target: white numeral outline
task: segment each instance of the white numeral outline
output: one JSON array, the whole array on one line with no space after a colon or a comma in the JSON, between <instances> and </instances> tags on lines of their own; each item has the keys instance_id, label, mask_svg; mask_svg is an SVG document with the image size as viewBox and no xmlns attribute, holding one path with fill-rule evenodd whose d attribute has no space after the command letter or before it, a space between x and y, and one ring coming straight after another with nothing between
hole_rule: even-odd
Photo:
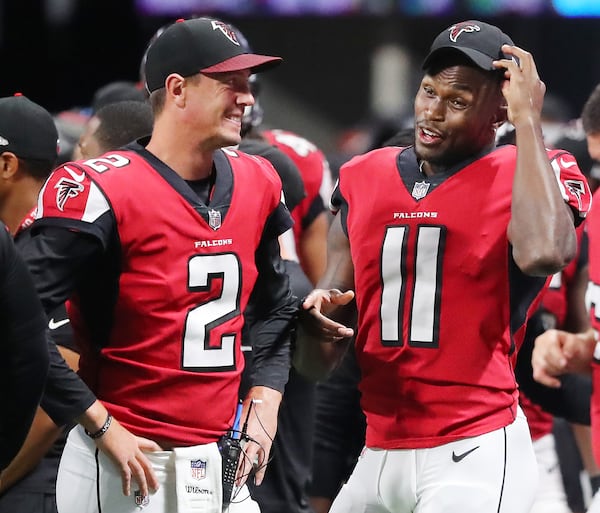
<instances>
[{"instance_id":1,"label":"white numeral outline","mask_svg":"<svg viewBox=\"0 0 600 513\"><path fill-rule=\"evenodd\" d=\"M380 311L381 341L384 346L402 346L403 307L407 291L407 267L409 263L414 266L410 274L415 277L409 288L412 292L409 325L408 345L415 347L439 348L439 332L442 278L442 267L445 237L445 227L436 225L418 225L417 230L415 254L411 262L407 258L407 243L410 227L403 225L387 227L381 253L381 302Z\"/></svg>"},{"instance_id":2,"label":"white numeral outline","mask_svg":"<svg viewBox=\"0 0 600 513\"><path fill-rule=\"evenodd\" d=\"M600 306L600 285L593 282L594 281L589 281L586 289L585 298L585 304L587 308L588 312L592 312L593 308L594 318L598 321L600 321L600 308L597 307Z\"/></svg>"},{"instance_id":3,"label":"white numeral outline","mask_svg":"<svg viewBox=\"0 0 600 513\"><path fill-rule=\"evenodd\" d=\"M188 288L191 293L196 291L200 292L209 290L214 279L222 279L221 294L217 297L199 305L189 310L186 317L182 353L182 369L201 372L215 372L231 370L235 369L235 333L220 333L220 347L209 346L211 331L236 316L240 315L240 297L241 279L240 264L236 255L231 253L207 255L195 255L188 261Z\"/></svg>"},{"instance_id":4,"label":"white numeral outline","mask_svg":"<svg viewBox=\"0 0 600 513\"><path fill-rule=\"evenodd\" d=\"M115 154L105 155L105 156L101 158L96 158L87 160L82 163L86 165L97 171L95 172L102 173L108 171L112 167L120 168L125 166L130 163L129 159L121 155Z\"/></svg>"}]
</instances>

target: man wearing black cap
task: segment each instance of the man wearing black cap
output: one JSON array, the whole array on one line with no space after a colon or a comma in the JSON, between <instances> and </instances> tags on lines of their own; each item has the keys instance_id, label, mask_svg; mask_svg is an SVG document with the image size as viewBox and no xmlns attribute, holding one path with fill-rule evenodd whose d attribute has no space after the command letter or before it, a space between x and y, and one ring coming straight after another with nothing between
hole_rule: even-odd
<instances>
[{"instance_id":1,"label":"man wearing black cap","mask_svg":"<svg viewBox=\"0 0 600 513\"><path fill-rule=\"evenodd\" d=\"M590 207L590 191L572 156L566 152L545 150L539 118L545 90L530 54L518 47L498 28L475 20L447 27L435 40L423 65L425 72L414 102L415 144L406 148L383 148L355 158L342 167L332 201L340 208L329 234L328 269L319 287L305 298L297 332L295 365L317 378L337 364L355 330L349 327L357 309L356 352L361 371L361 403L367 419L366 446L351 476L331 507L331 513L381 511L396 513L528 513L535 493L537 469L527 422L519 408L513 366L527 320L546 285L548 276L564 267L576 253L575 225L582 221ZM507 119L516 127L516 146L495 147L495 128Z\"/></svg>"},{"instance_id":2,"label":"man wearing black cap","mask_svg":"<svg viewBox=\"0 0 600 513\"><path fill-rule=\"evenodd\" d=\"M225 147L239 144L243 110L254 101L248 86L249 74L275 65L282 59L243 51L230 27L217 20L200 18L174 23L150 45L145 63L148 90L154 114L154 127L150 139L98 158L68 163L55 170L42 191L27 260L36 280L46 310L71 295L70 315L81 349L80 374L92 393L81 383L79 396L68 412L83 425L70 432L57 479L57 502L60 513L92 511L130 512L142 507L149 513L179 510L205 513L258 511L243 484L249 473L260 484L277 422L277 412L289 368L289 328L297 307L281 264L277 237L292 225L288 211L281 201L281 181L268 162ZM242 357L240 343L244 311L251 295L258 301L252 386L236 417ZM220 449L240 437L243 445L233 496L225 496ZM239 427L228 440L220 440L237 419Z\"/></svg>"},{"instance_id":3,"label":"man wearing black cap","mask_svg":"<svg viewBox=\"0 0 600 513\"><path fill-rule=\"evenodd\" d=\"M4 153L0 156L6 163L5 171L0 177L0 219L8 224L18 247L27 244L34 219L39 191L53 168L57 157L57 131L50 113L22 96L0 98L0 133L20 136L19 145L11 147L18 153ZM59 427L40 409L37 413L23 448L4 471L0 485L0 513L56 513L55 488L58 466L68 431L73 426ZM107 150L119 148L139 136L149 134L152 129L152 114L150 106L146 102L128 101L109 104L100 109L88 122L89 129L85 131L79 146L85 158L98 157ZM49 332L62 355L73 369L77 369L79 356L65 308L62 304L50 317L48 324ZM41 159L31 159L19 155L29 155L31 151L30 146L45 148Z\"/></svg>"},{"instance_id":4,"label":"man wearing black cap","mask_svg":"<svg viewBox=\"0 0 600 513\"><path fill-rule=\"evenodd\" d=\"M39 191L56 163L58 152L58 133L51 114L44 108L19 93L13 96L0 99L0 161L2 168L0 175L0 220L7 225L18 249L26 244L29 237L29 228L33 222ZM27 513L41 511L40 504L45 504L45 511L55 511L54 496L56 473L64 439L60 438L62 428L56 425L42 410L38 410L33 423L23 447L3 472L0 488L0 512ZM76 364L77 358L69 322L64 305L59 305L51 314L47 324L51 338L58 346L63 357Z\"/></svg>"},{"instance_id":5,"label":"man wearing black cap","mask_svg":"<svg viewBox=\"0 0 600 513\"><path fill-rule=\"evenodd\" d=\"M58 152L58 133L52 117L48 111L19 93L13 96L0 98L0 161L2 168L0 179L0 218L8 227L13 236L33 223L33 215L32 211L36 204L39 191L56 163Z\"/></svg>"},{"instance_id":6,"label":"man wearing black cap","mask_svg":"<svg viewBox=\"0 0 600 513\"><path fill-rule=\"evenodd\" d=\"M22 95L17 95L0 99L0 224L2 269L0 303L0 322L3 328L2 367L3 386L2 403L3 420L0 427L0 467L2 474L0 481L0 493L4 492L13 479L12 465L8 465L19 450L28 432L41 395L48 367L48 349L45 336L47 322L26 267L16 252L10 237L22 233L32 221L31 212L35 205L38 192L44 180L48 175L57 158L58 135L51 116L47 111ZM18 511L23 502L18 500L12 503L11 511ZM0 511L4 500L4 494L0 499Z\"/></svg>"}]
</instances>

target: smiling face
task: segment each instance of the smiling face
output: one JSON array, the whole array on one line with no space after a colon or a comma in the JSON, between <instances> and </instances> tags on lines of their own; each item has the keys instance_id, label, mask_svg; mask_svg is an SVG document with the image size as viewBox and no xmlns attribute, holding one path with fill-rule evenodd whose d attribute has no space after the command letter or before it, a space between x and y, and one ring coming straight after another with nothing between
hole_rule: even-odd
<instances>
[{"instance_id":1,"label":"smiling face","mask_svg":"<svg viewBox=\"0 0 600 513\"><path fill-rule=\"evenodd\" d=\"M189 126L201 134L204 144L217 148L227 146L237 145L241 140L240 132L242 119L245 107L254 104L254 99L250 91L249 78L250 74L249 70L221 73L200 74L187 79L189 89L186 98L186 107Z\"/></svg>"},{"instance_id":2,"label":"smiling face","mask_svg":"<svg viewBox=\"0 0 600 513\"><path fill-rule=\"evenodd\" d=\"M494 144L496 126L504 116L501 106L503 102L499 81L493 73L484 71L464 63L460 63L432 71L424 76L414 102L415 122L415 149L417 156L434 167L448 167L479 153L485 148L490 147Z\"/></svg>"}]
</instances>

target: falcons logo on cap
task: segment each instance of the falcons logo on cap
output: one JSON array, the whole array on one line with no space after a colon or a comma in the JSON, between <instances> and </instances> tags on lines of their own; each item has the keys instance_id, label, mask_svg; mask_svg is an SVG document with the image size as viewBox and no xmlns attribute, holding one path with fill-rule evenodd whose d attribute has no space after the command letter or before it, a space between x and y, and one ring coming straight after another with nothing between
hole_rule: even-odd
<instances>
[{"instance_id":1,"label":"falcons logo on cap","mask_svg":"<svg viewBox=\"0 0 600 513\"><path fill-rule=\"evenodd\" d=\"M240 46L235 33L230 26L220 21L212 20L212 26L213 30L220 30L231 42L237 46Z\"/></svg>"},{"instance_id":2,"label":"falcons logo on cap","mask_svg":"<svg viewBox=\"0 0 600 513\"><path fill-rule=\"evenodd\" d=\"M78 196L80 193L84 191L84 187L81 182L84 180L85 176L83 173L79 175L67 167L64 169L71 175L72 179L62 176L55 186L57 190L56 197L56 204L60 211L64 211L64 207L66 202L69 198Z\"/></svg>"},{"instance_id":3,"label":"falcons logo on cap","mask_svg":"<svg viewBox=\"0 0 600 513\"><path fill-rule=\"evenodd\" d=\"M479 26L475 24L467 22L463 22L452 26L448 30L450 33L449 37L452 42L457 42L458 37L463 33L470 33L477 32L481 30Z\"/></svg>"}]
</instances>

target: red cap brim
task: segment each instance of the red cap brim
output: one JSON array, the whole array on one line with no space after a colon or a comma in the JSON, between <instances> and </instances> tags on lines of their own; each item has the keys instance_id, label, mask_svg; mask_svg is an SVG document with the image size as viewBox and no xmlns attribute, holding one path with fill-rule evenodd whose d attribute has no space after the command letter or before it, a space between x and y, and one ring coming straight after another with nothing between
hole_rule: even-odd
<instances>
[{"instance_id":1,"label":"red cap brim","mask_svg":"<svg viewBox=\"0 0 600 513\"><path fill-rule=\"evenodd\" d=\"M241 54L225 60L212 66L199 70L202 72L229 72L249 69L253 72L265 71L278 65L282 62L282 58L271 56L255 54Z\"/></svg>"}]
</instances>

